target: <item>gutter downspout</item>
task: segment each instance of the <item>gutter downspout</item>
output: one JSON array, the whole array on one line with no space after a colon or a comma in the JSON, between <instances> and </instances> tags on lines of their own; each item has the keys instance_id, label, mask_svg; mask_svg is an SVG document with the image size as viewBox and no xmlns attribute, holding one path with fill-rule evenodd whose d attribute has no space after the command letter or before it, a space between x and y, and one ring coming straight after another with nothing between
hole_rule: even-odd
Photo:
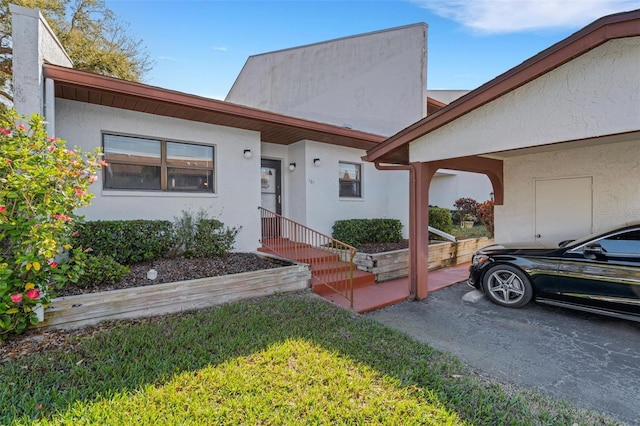
<instances>
[{"instance_id":1,"label":"gutter downspout","mask_svg":"<svg viewBox=\"0 0 640 426\"><path fill-rule=\"evenodd\" d=\"M409 219L409 269L409 297L406 299L412 301L417 299L418 287L418 280L416 268L418 264L417 249L417 243L416 238L411 237L417 228L416 209L416 173L415 166L411 164L407 165L383 165L374 161L375 168L379 170L404 170L409 171L410 180Z\"/></svg>"}]
</instances>

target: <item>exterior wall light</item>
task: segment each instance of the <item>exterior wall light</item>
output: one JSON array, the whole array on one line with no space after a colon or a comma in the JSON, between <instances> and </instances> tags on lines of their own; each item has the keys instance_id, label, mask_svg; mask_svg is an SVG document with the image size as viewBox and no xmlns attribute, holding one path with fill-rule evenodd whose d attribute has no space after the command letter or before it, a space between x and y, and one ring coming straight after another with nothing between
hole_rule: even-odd
<instances>
[{"instance_id":1,"label":"exterior wall light","mask_svg":"<svg viewBox=\"0 0 640 426\"><path fill-rule=\"evenodd\" d=\"M320 160L319 158L315 158L313 161L314 166L316 167L320 167Z\"/></svg>"},{"instance_id":2,"label":"exterior wall light","mask_svg":"<svg viewBox=\"0 0 640 426\"><path fill-rule=\"evenodd\" d=\"M253 155L251 150L249 149L245 149L243 153L244 157L244 158L248 159L252 158Z\"/></svg>"},{"instance_id":3,"label":"exterior wall light","mask_svg":"<svg viewBox=\"0 0 640 426\"><path fill-rule=\"evenodd\" d=\"M293 172L296 168L296 163L294 162L291 163L290 162L288 167L289 171Z\"/></svg>"}]
</instances>

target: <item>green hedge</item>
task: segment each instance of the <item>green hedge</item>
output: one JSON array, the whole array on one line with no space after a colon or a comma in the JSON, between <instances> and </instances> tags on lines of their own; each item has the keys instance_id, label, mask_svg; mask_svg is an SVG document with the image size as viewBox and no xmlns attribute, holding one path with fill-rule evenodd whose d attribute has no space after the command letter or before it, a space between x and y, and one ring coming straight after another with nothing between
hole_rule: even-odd
<instances>
[{"instance_id":1,"label":"green hedge","mask_svg":"<svg viewBox=\"0 0 640 426\"><path fill-rule=\"evenodd\" d=\"M429 226L445 232L450 233L453 228L453 221L451 211L445 208L429 206Z\"/></svg>"},{"instance_id":2,"label":"green hedge","mask_svg":"<svg viewBox=\"0 0 640 426\"><path fill-rule=\"evenodd\" d=\"M128 265L148 260L156 260L165 257L174 246L173 225L171 221L159 220L115 220L113 221L89 221L82 224L77 228L76 245L93 249L92 254L110 256L118 263Z\"/></svg>"},{"instance_id":3,"label":"green hedge","mask_svg":"<svg viewBox=\"0 0 640 426\"><path fill-rule=\"evenodd\" d=\"M92 249L91 254L95 256L106 256L110 257L119 264L128 265L144 261L161 259L165 257L175 256L194 257L213 257L225 255L228 251L232 249L239 229L226 227L222 222L216 219L208 219L200 215L196 216L185 212L182 217L173 222L162 220L128 220L106 221L90 221L80 224L77 229L76 245Z\"/></svg>"},{"instance_id":4,"label":"green hedge","mask_svg":"<svg viewBox=\"0 0 640 426\"><path fill-rule=\"evenodd\" d=\"M193 257L213 257L225 255L229 250L233 249L235 238L239 230L238 228L228 228L220 221L216 219L203 219L199 221L194 239L194 245L192 249Z\"/></svg>"},{"instance_id":5,"label":"green hedge","mask_svg":"<svg viewBox=\"0 0 640 426\"><path fill-rule=\"evenodd\" d=\"M353 246L357 246L367 243L392 242L398 242L402 240L402 224L400 220L394 219L349 219L347 220L339 220L334 223L332 230L332 236L336 239Z\"/></svg>"}]
</instances>

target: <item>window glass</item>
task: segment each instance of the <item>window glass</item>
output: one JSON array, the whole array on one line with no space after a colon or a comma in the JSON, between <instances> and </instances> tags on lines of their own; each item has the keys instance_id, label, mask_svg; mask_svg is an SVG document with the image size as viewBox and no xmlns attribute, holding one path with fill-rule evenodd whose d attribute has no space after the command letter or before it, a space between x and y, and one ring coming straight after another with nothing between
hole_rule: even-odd
<instances>
[{"instance_id":1,"label":"window glass","mask_svg":"<svg viewBox=\"0 0 640 426\"><path fill-rule=\"evenodd\" d=\"M167 142L167 164L172 166L185 167L202 167L213 168L213 147L171 142Z\"/></svg>"},{"instance_id":2,"label":"window glass","mask_svg":"<svg viewBox=\"0 0 640 426\"><path fill-rule=\"evenodd\" d=\"M361 165L352 163L340 162L339 165L339 196L342 197L361 198Z\"/></svg>"},{"instance_id":3,"label":"window glass","mask_svg":"<svg viewBox=\"0 0 640 426\"><path fill-rule=\"evenodd\" d=\"M168 190L173 191L188 191L213 192L213 170L207 170L172 168L167 168L168 178Z\"/></svg>"},{"instance_id":4,"label":"window glass","mask_svg":"<svg viewBox=\"0 0 640 426\"><path fill-rule=\"evenodd\" d=\"M113 162L109 162L109 166L105 168L104 179L104 188L109 189L130 189L153 190L161 190L161 166L153 166L129 164L122 164Z\"/></svg>"},{"instance_id":5,"label":"window glass","mask_svg":"<svg viewBox=\"0 0 640 426\"><path fill-rule=\"evenodd\" d=\"M640 229L631 231L615 235L599 240L598 242L603 249L608 253L629 254L640 254Z\"/></svg>"},{"instance_id":6,"label":"window glass","mask_svg":"<svg viewBox=\"0 0 640 426\"><path fill-rule=\"evenodd\" d=\"M105 134L103 139L105 158L110 165L104 169L104 189L183 191L214 193L214 146L209 146L133 137Z\"/></svg>"},{"instance_id":7,"label":"window glass","mask_svg":"<svg viewBox=\"0 0 640 426\"><path fill-rule=\"evenodd\" d=\"M104 135L104 148L105 160L108 162L130 162L146 164L156 164L160 165L161 159L161 145L160 141L140 138L126 137L111 135Z\"/></svg>"}]
</instances>

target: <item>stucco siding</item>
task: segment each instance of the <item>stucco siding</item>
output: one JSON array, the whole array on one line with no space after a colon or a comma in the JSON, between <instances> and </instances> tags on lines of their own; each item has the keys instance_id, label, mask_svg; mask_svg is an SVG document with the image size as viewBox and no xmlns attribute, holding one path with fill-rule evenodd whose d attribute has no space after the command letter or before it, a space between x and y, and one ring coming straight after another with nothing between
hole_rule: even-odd
<instances>
[{"instance_id":1,"label":"stucco siding","mask_svg":"<svg viewBox=\"0 0 640 426\"><path fill-rule=\"evenodd\" d=\"M593 232L629 221L640 220L640 144L640 140L626 142L507 158L504 162L505 199L503 206L496 206L495 214L496 226L496 242L534 241L535 205L534 183L536 179L548 178L592 177L593 211ZM567 235L563 238L574 238L577 236Z\"/></svg>"},{"instance_id":2,"label":"stucco siding","mask_svg":"<svg viewBox=\"0 0 640 426\"><path fill-rule=\"evenodd\" d=\"M202 208L229 227L242 227L236 238L235 251L252 251L257 248L260 235L260 222L257 208L260 204L260 138L257 132L235 129L117 109L58 99L56 103L57 117L57 136L67 140L70 147L76 145L87 151L102 145L102 132L110 132L127 135L166 139L181 142L215 145L215 170L216 194L165 193L146 191L110 191L102 189L102 177L89 189L96 195L90 206L80 212L89 220L126 219L163 219L172 220L186 210L196 212ZM251 159L244 159L243 149L250 149L254 154Z\"/></svg>"},{"instance_id":3,"label":"stucco siding","mask_svg":"<svg viewBox=\"0 0 640 426\"><path fill-rule=\"evenodd\" d=\"M36 113L44 116L44 96L42 66L44 62L71 67L72 63L62 46L40 13L36 10L11 4L10 9L12 16L12 46L14 53L13 58L14 107L19 113L29 116Z\"/></svg>"},{"instance_id":4,"label":"stucco siding","mask_svg":"<svg viewBox=\"0 0 640 426\"><path fill-rule=\"evenodd\" d=\"M483 202L490 199L493 189L490 181L486 175L475 173L455 171L445 171L444 173L439 171L432 179L429 191L429 204L451 210L455 208L454 204L457 199L463 197L468 198L472 198L479 202Z\"/></svg>"},{"instance_id":5,"label":"stucco siding","mask_svg":"<svg viewBox=\"0 0 640 426\"><path fill-rule=\"evenodd\" d=\"M402 221L406 237L408 230L408 192L409 186L408 171L377 171L373 164L364 162L359 158L364 154L359 150L334 146L306 141L306 173L305 177L307 214L306 225L330 235L335 220L358 218L394 218ZM339 165L340 161L362 164L362 198L340 198L339 193ZM321 167L312 166L313 158L321 158Z\"/></svg>"},{"instance_id":6,"label":"stucco siding","mask_svg":"<svg viewBox=\"0 0 640 426\"><path fill-rule=\"evenodd\" d=\"M389 136L425 116L426 108L426 23L409 26L319 43L250 57L247 61L225 100L294 116Z\"/></svg>"},{"instance_id":7,"label":"stucco siding","mask_svg":"<svg viewBox=\"0 0 640 426\"><path fill-rule=\"evenodd\" d=\"M640 36L610 41L521 87L414 141L410 146L411 161L427 161L494 152L620 133L636 131L640 128Z\"/></svg>"}]
</instances>

